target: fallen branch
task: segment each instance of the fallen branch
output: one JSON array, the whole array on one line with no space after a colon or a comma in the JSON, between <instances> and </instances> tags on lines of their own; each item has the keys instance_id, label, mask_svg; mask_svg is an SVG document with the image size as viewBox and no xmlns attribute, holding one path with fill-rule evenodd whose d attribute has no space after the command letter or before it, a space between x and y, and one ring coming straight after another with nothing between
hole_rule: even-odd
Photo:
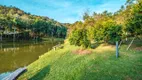
<instances>
[{"instance_id":1,"label":"fallen branch","mask_svg":"<svg viewBox=\"0 0 142 80\"><path fill-rule=\"evenodd\" d=\"M118 47L119 49L123 41L121 40Z\"/></svg>"},{"instance_id":2,"label":"fallen branch","mask_svg":"<svg viewBox=\"0 0 142 80\"><path fill-rule=\"evenodd\" d=\"M128 51L133 42L135 38L136 37L134 37L127 48Z\"/></svg>"}]
</instances>

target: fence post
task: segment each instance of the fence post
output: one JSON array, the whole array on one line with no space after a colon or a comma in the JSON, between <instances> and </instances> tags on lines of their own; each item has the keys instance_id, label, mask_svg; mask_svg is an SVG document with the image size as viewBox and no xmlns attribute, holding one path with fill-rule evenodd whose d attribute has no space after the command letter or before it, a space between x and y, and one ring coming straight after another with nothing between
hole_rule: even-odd
<instances>
[{"instance_id":1,"label":"fence post","mask_svg":"<svg viewBox=\"0 0 142 80\"><path fill-rule=\"evenodd\" d=\"M118 44L118 41L116 41L116 58L120 57L119 56Z\"/></svg>"}]
</instances>

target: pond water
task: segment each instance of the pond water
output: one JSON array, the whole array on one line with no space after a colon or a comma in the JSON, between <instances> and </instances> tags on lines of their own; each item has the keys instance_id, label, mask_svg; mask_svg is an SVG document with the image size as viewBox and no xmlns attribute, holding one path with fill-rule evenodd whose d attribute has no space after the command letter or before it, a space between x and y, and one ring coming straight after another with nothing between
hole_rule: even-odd
<instances>
[{"instance_id":1,"label":"pond water","mask_svg":"<svg viewBox=\"0 0 142 80\"><path fill-rule=\"evenodd\" d=\"M19 68L20 67L26 66L33 62L39 58L39 56L52 49L52 47L58 44L60 42L51 41L53 42L49 41L46 41L42 42L18 42L4 43L0 43L0 73L6 72L10 72Z\"/></svg>"}]
</instances>

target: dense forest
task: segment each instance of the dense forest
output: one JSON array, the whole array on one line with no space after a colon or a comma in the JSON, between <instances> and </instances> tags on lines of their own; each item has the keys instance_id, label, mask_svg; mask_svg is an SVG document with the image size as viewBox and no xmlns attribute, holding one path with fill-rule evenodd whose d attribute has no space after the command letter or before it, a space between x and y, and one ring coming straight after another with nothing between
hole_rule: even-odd
<instances>
[{"instance_id":1,"label":"dense forest","mask_svg":"<svg viewBox=\"0 0 142 80\"><path fill-rule=\"evenodd\" d=\"M11 6L7 7L7 6L0 5L0 35L1 33L0 39L1 41L8 40L26 40L33 39L33 40L37 39L41 39L43 37L52 37L65 38L67 29L64 24L58 22L54 20L47 17L42 16L32 15L29 13L27 13L22 10L21 10L18 8Z\"/></svg>"},{"instance_id":2,"label":"dense forest","mask_svg":"<svg viewBox=\"0 0 142 80\"><path fill-rule=\"evenodd\" d=\"M90 45L93 41L94 43L101 42L102 42L114 44L117 41L121 42L119 41L127 40L128 37L132 37L134 38L138 37L142 35L142 0L127 0L126 4L122 6L121 7L117 12L113 13L106 11L105 11L101 13L95 13L94 11L93 15L90 16L88 12L85 12L83 16L83 21L79 21L73 24L69 27L68 33L68 37L70 44L77 45L77 46L90 47Z\"/></svg>"}]
</instances>

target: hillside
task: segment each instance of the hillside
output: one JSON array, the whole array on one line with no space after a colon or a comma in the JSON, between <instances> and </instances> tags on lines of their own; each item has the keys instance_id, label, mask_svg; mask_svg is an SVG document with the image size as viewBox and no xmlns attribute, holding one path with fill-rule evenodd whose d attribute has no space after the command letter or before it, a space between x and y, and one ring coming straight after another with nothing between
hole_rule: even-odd
<instances>
[{"instance_id":1,"label":"hillside","mask_svg":"<svg viewBox=\"0 0 142 80\"><path fill-rule=\"evenodd\" d=\"M27 67L27 72L20 76L19 80L141 80L142 78L141 74L142 70L141 63L142 65L142 51L140 50L136 50L136 47L131 47L131 49L127 51L126 52L127 45L126 44L121 46L120 49L119 54L120 52L120 57L118 58L116 58L115 53L115 47L114 45L102 44L94 49L87 49L88 54L79 54L79 52L75 52L80 49L81 49L81 47L73 46L69 45L68 41L66 41L66 42L63 49L59 49L55 51L53 50L50 51L39 57L39 59L34 62Z\"/></svg>"},{"instance_id":2,"label":"hillside","mask_svg":"<svg viewBox=\"0 0 142 80\"><path fill-rule=\"evenodd\" d=\"M7 35L9 35L10 40L11 39L14 33L15 35L16 33L16 39L26 39L40 37L46 36L51 37L55 37L64 38L66 35L66 31L67 31L65 26L63 24L56 21L47 17L42 16L32 15L29 13L23 11L18 8L11 6L9 7L0 5L0 33L4 34L1 36L4 38L9 38L4 36Z\"/></svg>"}]
</instances>

